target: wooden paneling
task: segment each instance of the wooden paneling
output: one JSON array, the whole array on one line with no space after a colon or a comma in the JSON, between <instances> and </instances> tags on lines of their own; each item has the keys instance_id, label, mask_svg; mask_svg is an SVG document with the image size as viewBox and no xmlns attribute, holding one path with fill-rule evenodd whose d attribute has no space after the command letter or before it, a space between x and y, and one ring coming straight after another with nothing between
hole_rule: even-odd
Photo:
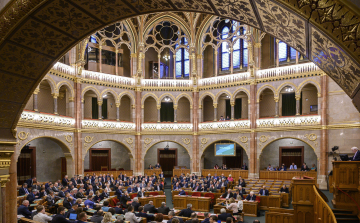
<instances>
[{"instance_id":1,"label":"wooden paneling","mask_svg":"<svg viewBox=\"0 0 360 223\"><path fill-rule=\"evenodd\" d=\"M118 171L96 171L84 172L84 175L89 174L91 176L92 176L94 172L97 175L104 174L102 175L109 173L111 175L112 173L115 179L115 177L117 178L120 174L120 173L128 175L126 176L128 177L133 175L133 170L120 170Z\"/></svg>"},{"instance_id":2,"label":"wooden paneling","mask_svg":"<svg viewBox=\"0 0 360 223\"><path fill-rule=\"evenodd\" d=\"M260 179L266 179L285 180L290 180L294 177L301 178L305 176L309 177L313 177L316 181L317 177L317 172L315 171L273 171L269 171L263 170L265 171L260 171L259 174Z\"/></svg>"},{"instance_id":3,"label":"wooden paneling","mask_svg":"<svg viewBox=\"0 0 360 223\"><path fill-rule=\"evenodd\" d=\"M248 170L230 170L212 169L203 169L202 172L202 176L207 176L209 174L214 177L216 172L217 176L219 176L223 174L227 177L228 177L230 173L232 177L237 180L240 175L243 178L248 178Z\"/></svg>"},{"instance_id":4,"label":"wooden paneling","mask_svg":"<svg viewBox=\"0 0 360 223\"><path fill-rule=\"evenodd\" d=\"M265 222L268 223L293 223L294 221L294 216L295 215L286 213L270 212L266 212L265 217Z\"/></svg>"},{"instance_id":5,"label":"wooden paneling","mask_svg":"<svg viewBox=\"0 0 360 223\"><path fill-rule=\"evenodd\" d=\"M191 170L189 169L173 169L173 176L176 176L174 175L180 176L182 173L186 175L186 174L190 174L191 172Z\"/></svg>"},{"instance_id":6,"label":"wooden paneling","mask_svg":"<svg viewBox=\"0 0 360 223\"><path fill-rule=\"evenodd\" d=\"M187 204L192 204L192 210L197 211L205 212L209 212L210 210L210 204L211 198L209 197L193 197L174 195L173 198L174 209L183 209L187 208Z\"/></svg>"},{"instance_id":7,"label":"wooden paneling","mask_svg":"<svg viewBox=\"0 0 360 223\"><path fill-rule=\"evenodd\" d=\"M147 174L148 176L153 175L154 172L156 175L156 176L160 176L159 175L162 171L162 169L145 169L144 172L144 174Z\"/></svg>"}]
</instances>

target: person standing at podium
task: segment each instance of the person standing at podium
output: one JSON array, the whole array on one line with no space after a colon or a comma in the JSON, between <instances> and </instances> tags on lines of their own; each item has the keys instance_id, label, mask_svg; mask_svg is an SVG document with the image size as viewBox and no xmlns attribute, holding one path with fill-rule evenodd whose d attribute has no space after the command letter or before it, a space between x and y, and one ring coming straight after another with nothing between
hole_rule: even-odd
<instances>
[{"instance_id":1,"label":"person standing at podium","mask_svg":"<svg viewBox=\"0 0 360 223\"><path fill-rule=\"evenodd\" d=\"M360 152L357 147L352 147L351 149L353 153L354 151L354 156L352 157L350 161L360 161Z\"/></svg>"}]
</instances>

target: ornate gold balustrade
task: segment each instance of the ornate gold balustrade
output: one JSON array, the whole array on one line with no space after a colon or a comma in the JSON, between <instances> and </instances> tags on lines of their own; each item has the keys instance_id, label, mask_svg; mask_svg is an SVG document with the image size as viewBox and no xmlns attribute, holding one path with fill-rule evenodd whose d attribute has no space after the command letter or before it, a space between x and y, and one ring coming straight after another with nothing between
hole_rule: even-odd
<instances>
[{"instance_id":1,"label":"ornate gold balustrade","mask_svg":"<svg viewBox=\"0 0 360 223\"><path fill-rule=\"evenodd\" d=\"M291 127L306 126L310 126L319 125L321 120L321 116L320 115L317 115L313 116L298 116L294 117L274 118L260 119L256 120L257 128L264 128L283 127Z\"/></svg>"},{"instance_id":2,"label":"ornate gold balustrade","mask_svg":"<svg viewBox=\"0 0 360 223\"><path fill-rule=\"evenodd\" d=\"M142 131L142 133L147 134L159 134L160 131L160 134L172 134L176 133L183 134L192 134L193 126L193 124L191 123L144 123L141 125Z\"/></svg>"},{"instance_id":3,"label":"ornate gold balustrade","mask_svg":"<svg viewBox=\"0 0 360 223\"><path fill-rule=\"evenodd\" d=\"M125 122L110 121L100 120L82 120L82 129L92 129L105 130L124 131L135 131L135 123Z\"/></svg>"},{"instance_id":4,"label":"ornate gold balustrade","mask_svg":"<svg viewBox=\"0 0 360 223\"><path fill-rule=\"evenodd\" d=\"M192 80L166 79L142 79L141 82L141 87L145 90L149 90L153 89L160 90L169 90L173 89L179 91L187 90L191 90L192 86Z\"/></svg>"},{"instance_id":5,"label":"ornate gold balustrade","mask_svg":"<svg viewBox=\"0 0 360 223\"><path fill-rule=\"evenodd\" d=\"M226 121L210 122L200 123L199 126L199 131L203 133L208 133L213 132L211 133L224 132L231 132L240 130L245 129L249 129L250 127L250 120L241 120L239 121Z\"/></svg>"},{"instance_id":6,"label":"ornate gold balustrade","mask_svg":"<svg viewBox=\"0 0 360 223\"><path fill-rule=\"evenodd\" d=\"M26 126L35 127L39 127L39 128L47 126L53 126L68 127L73 128L75 123L75 119L70 117L57 116L57 115L46 114L34 112L23 111L23 113L22 113L19 121L18 126L23 127L28 127Z\"/></svg>"},{"instance_id":7,"label":"ornate gold balustrade","mask_svg":"<svg viewBox=\"0 0 360 223\"><path fill-rule=\"evenodd\" d=\"M256 78L259 79L271 79L279 77L290 76L288 75L304 74L302 75L318 73L321 71L314 63L310 62L309 63L305 63L287 66L278 67L274 68L258 70L256 74Z\"/></svg>"}]
</instances>

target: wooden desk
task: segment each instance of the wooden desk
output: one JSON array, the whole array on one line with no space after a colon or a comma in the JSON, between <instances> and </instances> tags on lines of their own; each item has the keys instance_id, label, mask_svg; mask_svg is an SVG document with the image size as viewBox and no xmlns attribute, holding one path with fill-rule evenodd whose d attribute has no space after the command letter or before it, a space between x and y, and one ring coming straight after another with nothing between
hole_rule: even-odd
<instances>
[{"instance_id":1,"label":"wooden desk","mask_svg":"<svg viewBox=\"0 0 360 223\"><path fill-rule=\"evenodd\" d=\"M210 204L211 198L209 197L198 197L184 196L174 195L173 203L174 209L183 209L187 208L187 204L192 204L192 210L196 211L209 212L210 210Z\"/></svg>"},{"instance_id":2,"label":"wooden desk","mask_svg":"<svg viewBox=\"0 0 360 223\"><path fill-rule=\"evenodd\" d=\"M128 178L129 177L133 175L133 170L119 170L117 171L98 171L84 172L84 176L86 176L88 173L90 177L91 175L92 177L93 173L94 173L99 176L100 174L104 175L105 174L106 176L108 172L111 176L112 173L114 177L114 179L118 179L117 178L120 174L121 172L123 175L126 174Z\"/></svg>"},{"instance_id":3,"label":"wooden desk","mask_svg":"<svg viewBox=\"0 0 360 223\"><path fill-rule=\"evenodd\" d=\"M227 177L228 177L230 173L234 179L234 180L238 180L239 176L240 176L244 179L248 178L248 170L230 170L212 169L203 169L202 172L202 176L206 177L209 173L212 177L213 175L214 177L216 172L217 176L221 176L223 174Z\"/></svg>"},{"instance_id":4,"label":"wooden desk","mask_svg":"<svg viewBox=\"0 0 360 223\"><path fill-rule=\"evenodd\" d=\"M159 195L157 196L153 196L149 197L139 198L139 201L142 206L145 206L143 205L150 203L148 202L153 201L153 205L157 208L161 207L161 203L164 202L166 202L166 196L164 195Z\"/></svg>"},{"instance_id":5,"label":"wooden desk","mask_svg":"<svg viewBox=\"0 0 360 223\"><path fill-rule=\"evenodd\" d=\"M257 216L257 212L259 203L257 202L243 201L243 209L242 213L246 216L251 216L255 217ZM218 203L214 205L214 213L216 214L220 214L220 209L225 208L227 207L221 203ZM231 211L227 210L227 212L231 213Z\"/></svg>"},{"instance_id":6,"label":"wooden desk","mask_svg":"<svg viewBox=\"0 0 360 223\"><path fill-rule=\"evenodd\" d=\"M259 178L261 179L265 179L284 180L290 180L294 177L302 177L304 176L313 177L316 181L317 177L317 172L315 171L273 171L268 171L264 170L259 172Z\"/></svg>"},{"instance_id":7,"label":"wooden desk","mask_svg":"<svg viewBox=\"0 0 360 223\"><path fill-rule=\"evenodd\" d=\"M190 175L191 171L190 169L173 169L173 176L177 175L179 177L182 173L186 175L187 174L189 173Z\"/></svg>"},{"instance_id":8,"label":"wooden desk","mask_svg":"<svg viewBox=\"0 0 360 223\"><path fill-rule=\"evenodd\" d=\"M155 169L155 168L153 169L144 169L144 174L148 174L146 175L151 176L154 174L152 173L155 173L157 177L161 174L162 170L161 168L159 169Z\"/></svg>"},{"instance_id":9,"label":"wooden desk","mask_svg":"<svg viewBox=\"0 0 360 223\"><path fill-rule=\"evenodd\" d=\"M260 201L259 208L261 210L268 210L270 207L275 208L280 208L281 206L281 196L279 195L261 196L258 195L257 197L260 197Z\"/></svg>"},{"instance_id":10,"label":"wooden desk","mask_svg":"<svg viewBox=\"0 0 360 223\"><path fill-rule=\"evenodd\" d=\"M216 200L222 196L222 193L211 193L214 194L214 201ZM172 191L172 200L174 200L174 196L179 194L179 191ZM188 194L188 195L192 195L194 193L193 191L189 191L185 190ZM211 192L201 192L201 196L204 197L205 195L206 194Z\"/></svg>"}]
</instances>

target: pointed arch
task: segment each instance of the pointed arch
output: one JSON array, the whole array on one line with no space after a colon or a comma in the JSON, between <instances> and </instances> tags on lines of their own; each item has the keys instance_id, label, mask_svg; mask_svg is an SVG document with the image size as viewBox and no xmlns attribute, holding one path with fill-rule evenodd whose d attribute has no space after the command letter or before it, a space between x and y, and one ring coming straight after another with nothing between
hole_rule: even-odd
<instances>
[{"instance_id":1,"label":"pointed arch","mask_svg":"<svg viewBox=\"0 0 360 223\"><path fill-rule=\"evenodd\" d=\"M202 94L199 98L199 105L203 105L202 104L203 99L207 96L210 96L212 99L214 104L215 100L215 96L210 92L206 92Z\"/></svg>"},{"instance_id":2,"label":"pointed arch","mask_svg":"<svg viewBox=\"0 0 360 223\"><path fill-rule=\"evenodd\" d=\"M57 88L57 92L55 93L59 93L60 89L62 86L66 86L69 90L70 96L70 98L74 98L75 96L74 89L72 85L66 81L62 81L58 83L56 87Z\"/></svg>"},{"instance_id":3,"label":"pointed arch","mask_svg":"<svg viewBox=\"0 0 360 223\"><path fill-rule=\"evenodd\" d=\"M157 105L159 104L159 100L157 96L153 93L148 93L146 94L142 97L141 104L143 107L145 100L149 97L153 97L151 98L155 99Z\"/></svg>"},{"instance_id":4,"label":"pointed arch","mask_svg":"<svg viewBox=\"0 0 360 223\"><path fill-rule=\"evenodd\" d=\"M276 89L271 85L267 84L262 86L258 89L257 94L257 102L259 102L261 93L266 89L268 89L272 91L274 95L274 97L278 97Z\"/></svg>"},{"instance_id":5,"label":"pointed arch","mask_svg":"<svg viewBox=\"0 0 360 223\"><path fill-rule=\"evenodd\" d=\"M319 83L315 80L311 79L310 79L303 81L298 87L299 95L301 92L303 87L307 85L308 84L313 84L317 89L318 97L321 97L321 87Z\"/></svg>"},{"instance_id":6,"label":"pointed arch","mask_svg":"<svg viewBox=\"0 0 360 223\"><path fill-rule=\"evenodd\" d=\"M84 96L87 91L92 90L97 96L98 101L102 98L100 93L97 89L92 86L89 86L85 87L82 91L81 96L83 100L84 98Z\"/></svg>"},{"instance_id":7,"label":"pointed arch","mask_svg":"<svg viewBox=\"0 0 360 223\"><path fill-rule=\"evenodd\" d=\"M232 94L227 90L222 90L216 94L214 103L218 103L219 98L222 94L226 94L231 98L232 98Z\"/></svg>"},{"instance_id":8,"label":"pointed arch","mask_svg":"<svg viewBox=\"0 0 360 223\"><path fill-rule=\"evenodd\" d=\"M121 103L121 101L122 97L126 95L127 96L130 98L132 106L133 105L135 104L135 99L133 95L128 91L126 91L121 93L120 93L118 97L119 99L119 103Z\"/></svg>"},{"instance_id":9,"label":"pointed arch","mask_svg":"<svg viewBox=\"0 0 360 223\"><path fill-rule=\"evenodd\" d=\"M166 93L162 94L159 98L158 103L158 105L162 103L160 102L167 96L171 98L174 104L177 103L176 99L173 95L168 93Z\"/></svg>"},{"instance_id":10,"label":"pointed arch","mask_svg":"<svg viewBox=\"0 0 360 223\"><path fill-rule=\"evenodd\" d=\"M280 93L283 88L287 86L292 86L294 89L295 94L297 95L299 94L297 86L292 82L284 82L286 83L282 83L277 89L277 93L276 94L278 97Z\"/></svg>"},{"instance_id":11,"label":"pointed arch","mask_svg":"<svg viewBox=\"0 0 360 223\"><path fill-rule=\"evenodd\" d=\"M40 87L41 82L46 81L47 81L51 89L51 94L57 93L58 91L57 86L56 88L56 83L50 76L46 75L40 83L39 85Z\"/></svg>"},{"instance_id":12,"label":"pointed arch","mask_svg":"<svg viewBox=\"0 0 360 223\"><path fill-rule=\"evenodd\" d=\"M100 95L101 97L106 93L108 92L111 93L115 100L115 103L119 103L119 98L116 92L112 89L106 89L102 91Z\"/></svg>"},{"instance_id":13,"label":"pointed arch","mask_svg":"<svg viewBox=\"0 0 360 223\"><path fill-rule=\"evenodd\" d=\"M193 106L193 102L192 97L191 98L188 94L184 93L182 93L176 97L176 105L177 105L179 100L183 97L185 97L189 100L191 108Z\"/></svg>"},{"instance_id":14,"label":"pointed arch","mask_svg":"<svg viewBox=\"0 0 360 223\"><path fill-rule=\"evenodd\" d=\"M248 91L249 90L243 87L242 87L240 88L239 88L233 93L231 98L230 101L233 102L235 101L235 98L238 93L243 92L248 96L248 101L250 98L250 92Z\"/></svg>"}]
</instances>

